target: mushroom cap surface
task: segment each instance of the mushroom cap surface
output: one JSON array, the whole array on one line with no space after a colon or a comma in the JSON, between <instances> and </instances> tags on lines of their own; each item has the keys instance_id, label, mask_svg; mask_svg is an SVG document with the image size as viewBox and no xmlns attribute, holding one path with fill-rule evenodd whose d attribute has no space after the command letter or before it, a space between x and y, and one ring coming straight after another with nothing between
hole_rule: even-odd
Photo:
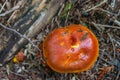
<instances>
[{"instance_id":1,"label":"mushroom cap surface","mask_svg":"<svg viewBox=\"0 0 120 80\"><path fill-rule=\"evenodd\" d=\"M43 53L47 63L50 68L57 72L62 73L76 73L81 72L87 70L92 67L92 66L95 62L97 59L99 51L99 46L98 41L96 37L91 30L82 25L78 25L72 24L74 25L70 25L64 28L59 28L54 30L48 35L43 43Z\"/></svg>"}]
</instances>

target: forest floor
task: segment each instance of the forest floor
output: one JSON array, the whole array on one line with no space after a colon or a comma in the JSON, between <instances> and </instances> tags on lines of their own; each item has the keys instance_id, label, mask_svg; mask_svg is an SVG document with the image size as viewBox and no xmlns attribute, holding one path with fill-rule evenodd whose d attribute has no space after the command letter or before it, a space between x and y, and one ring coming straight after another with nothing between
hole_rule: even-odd
<instances>
[{"instance_id":1,"label":"forest floor","mask_svg":"<svg viewBox=\"0 0 120 80\"><path fill-rule=\"evenodd\" d=\"M68 0L58 9L59 13L55 15L52 19L49 24L48 24L33 38L30 40L37 46L39 46L43 42L45 38L53 29L66 26L70 24L80 24L84 25L94 32L93 33L97 36L99 43L99 56L96 62L92 68L87 71L86 71L79 73L73 73L69 74L69 73L64 74L58 73L50 69L50 68L40 61L40 55L36 49L30 42L19 50L22 51L25 56L25 60L22 62L17 63L12 60L10 61L5 65L0 67L0 80L120 80L120 0ZM22 1L28 1L28 5L19 6L23 8L20 9L16 6L19 1L19 0L1 0L0 3L0 51L1 55L2 53L6 47L11 45L10 44L8 45L8 41L12 35L9 34L13 34L16 38L22 36L17 35L8 29L6 29L2 27L3 25L8 26L9 26L9 28L14 30L15 29L11 26L18 25L17 27L22 24L25 24L22 21L20 25L16 23L17 20L21 20L21 15L17 15L18 13L19 14L21 10L28 8L27 6L31 5L31 4L33 0L20 0ZM16 20L16 15L20 17L18 17ZM15 42L13 41L12 40L11 44ZM25 18L26 20L30 18Z\"/></svg>"}]
</instances>

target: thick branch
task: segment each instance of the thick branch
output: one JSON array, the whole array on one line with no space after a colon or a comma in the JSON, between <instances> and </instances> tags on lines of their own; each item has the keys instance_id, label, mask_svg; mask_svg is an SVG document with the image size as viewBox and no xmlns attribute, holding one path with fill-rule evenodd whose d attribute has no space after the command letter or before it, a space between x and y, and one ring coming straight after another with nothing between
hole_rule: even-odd
<instances>
[{"instance_id":1,"label":"thick branch","mask_svg":"<svg viewBox=\"0 0 120 80\"><path fill-rule=\"evenodd\" d=\"M46 26L57 12L57 11L60 7L60 5L65 1L63 0L54 0L50 3L50 7L48 9L41 13L41 15L34 23L30 28L25 35L27 35L27 37L32 38L33 37L40 32L42 28ZM12 59L16 52L20 50L24 45L28 43L28 40L24 39L26 38L21 38L13 47L9 52L9 54L8 52L4 60L3 59L3 63L7 62Z\"/></svg>"}]
</instances>

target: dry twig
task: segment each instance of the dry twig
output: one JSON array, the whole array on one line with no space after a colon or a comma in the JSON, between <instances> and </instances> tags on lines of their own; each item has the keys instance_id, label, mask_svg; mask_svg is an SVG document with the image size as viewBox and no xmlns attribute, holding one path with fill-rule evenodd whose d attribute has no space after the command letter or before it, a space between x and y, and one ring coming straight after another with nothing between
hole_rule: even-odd
<instances>
[{"instance_id":1,"label":"dry twig","mask_svg":"<svg viewBox=\"0 0 120 80\"><path fill-rule=\"evenodd\" d=\"M116 18L113 22L119 26L120 26L120 20L119 22Z\"/></svg>"},{"instance_id":2,"label":"dry twig","mask_svg":"<svg viewBox=\"0 0 120 80\"><path fill-rule=\"evenodd\" d=\"M102 2L95 6L91 8L84 11L84 12L88 12L100 6L108 1L109 0L103 0Z\"/></svg>"},{"instance_id":3,"label":"dry twig","mask_svg":"<svg viewBox=\"0 0 120 80\"><path fill-rule=\"evenodd\" d=\"M120 77L120 72L119 70L115 80L118 80Z\"/></svg>"},{"instance_id":4,"label":"dry twig","mask_svg":"<svg viewBox=\"0 0 120 80\"><path fill-rule=\"evenodd\" d=\"M110 71L113 67L114 66L109 66L111 67L106 67L102 68L102 70L97 79L97 80L101 80L102 78L105 74L106 73Z\"/></svg>"},{"instance_id":5,"label":"dry twig","mask_svg":"<svg viewBox=\"0 0 120 80\"><path fill-rule=\"evenodd\" d=\"M3 27L3 28L13 32L20 36L20 37L25 39L29 41L32 45L34 47L39 51L41 52L41 51L31 40L31 39L24 35L23 35L14 29L6 27L6 26L1 23L0 22L0 26ZM42 54L41 53L41 55L42 55Z\"/></svg>"},{"instance_id":6,"label":"dry twig","mask_svg":"<svg viewBox=\"0 0 120 80\"><path fill-rule=\"evenodd\" d=\"M115 41L120 47L120 42L116 41L118 40L113 39L114 43Z\"/></svg>"},{"instance_id":7,"label":"dry twig","mask_svg":"<svg viewBox=\"0 0 120 80\"><path fill-rule=\"evenodd\" d=\"M114 51L113 57L115 60L115 55L116 51L115 50L115 46L112 38L110 34L111 33L107 33L109 37L113 47L113 53Z\"/></svg>"},{"instance_id":8,"label":"dry twig","mask_svg":"<svg viewBox=\"0 0 120 80\"><path fill-rule=\"evenodd\" d=\"M5 13L1 13L0 16L0 17L3 16L4 16L20 8L18 7L20 6L16 6L14 7L10 10L6 11Z\"/></svg>"},{"instance_id":9,"label":"dry twig","mask_svg":"<svg viewBox=\"0 0 120 80\"><path fill-rule=\"evenodd\" d=\"M109 28L120 29L120 27L116 26L107 25L99 24L92 22L92 24L99 27L100 28L104 27L105 28Z\"/></svg>"},{"instance_id":10,"label":"dry twig","mask_svg":"<svg viewBox=\"0 0 120 80\"><path fill-rule=\"evenodd\" d=\"M25 78L28 76L20 74L19 74L12 71L9 72L20 77Z\"/></svg>"},{"instance_id":11,"label":"dry twig","mask_svg":"<svg viewBox=\"0 0 120 80\"><path fill-rule=\"evenodd\" d=\"M113 13L109 11L102 8L97 8L94 10L99 10L109 14L112 15L117 16L118 14Z\"/></svg>"},{"instance_id":12,"label":"dry twig","mask_svg":"<svg viewBox=\"0 0 120 80\"><path fill-rule=\"evenodd\" d=\"M0 14L4 8L6 4L7 0L6 0L2 6L0 10Z\"/></svg>"},{"instance_id":13,"label":"dry twig","mask_svg":"<svg viewBox=\"0 0 120 80\"><path fill-rule=\"evenodd\" d=\"M20 8L20 7L23 3L23 0L22 0L18 2L18 4L11 9L5 12L0 14L0 18L1 17L13 12L14 11Z\"/></svg>"}]
</instances>

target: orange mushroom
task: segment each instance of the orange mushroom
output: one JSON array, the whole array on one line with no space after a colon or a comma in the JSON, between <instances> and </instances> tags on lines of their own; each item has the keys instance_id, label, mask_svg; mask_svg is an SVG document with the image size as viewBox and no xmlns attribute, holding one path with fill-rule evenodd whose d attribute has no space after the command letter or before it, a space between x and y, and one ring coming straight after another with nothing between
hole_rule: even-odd
<instances>
[{"instance_id":1,"label":"orange mushroom","mask_svg":"<svg viewBox=\"0 0 120 80\"><path fill-rule=\"evenodd\" d=\"M54 30L48 35L43 43L43 53L47 63L50 68L57 72L64 73L75 73L87 70L92 67L92 66L95 62L97 59L99 50L99 46L98 41L95 35L87 28L81 25L77 25L73 24L75 25L70 25L64 28L59 28Z\"/></svg>"},{"instance_id":2,"label":"orange mushroom","mask_svg":"<svg viewBox=\"0 0 120 80\"><path fill-rule=\"evenodd\" d=\"M25 60L25 56L23 52L21 50L20 53L19 51L17 55L15 55L14 59L13 57L13 62L16 63L23 62Z\"/></svg>"}]
</instances>

